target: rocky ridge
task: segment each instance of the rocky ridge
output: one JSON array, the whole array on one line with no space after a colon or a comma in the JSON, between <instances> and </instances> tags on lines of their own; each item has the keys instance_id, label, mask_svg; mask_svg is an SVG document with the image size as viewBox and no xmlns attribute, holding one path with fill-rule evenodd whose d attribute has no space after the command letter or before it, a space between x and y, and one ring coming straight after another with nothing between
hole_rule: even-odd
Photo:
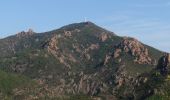
<instances>
[{"instance_id":1,"label":"rocky ridge","mask_svg":"<svg viewBox=\"0 0 170 100\"><path fill-rule=\"evenodd\" d=\"M31 29L30 28L27 32L23 31L18 33L17 36L18 38L27 37L31 36L32 35L36 33Z\"/></svg>"},{"instance_id":2,"label":"rocky ridge","mask_svg":"<svg viewBox=\"0 0 170 100\"><path fill-rule=\"evenodd\" d=\"M118 56L122 53L120 52L125 52L130 54L135 57L134 62L140 64L154 64L153 59L151 59L150 55L149 57L149 52L147 48L141 43L136 39L132 38L133 39L130 39L126 37L125 37L121 43L115 46L116 49L114 53L114 58L120 57Z\"/></svg>"}]
</instances>

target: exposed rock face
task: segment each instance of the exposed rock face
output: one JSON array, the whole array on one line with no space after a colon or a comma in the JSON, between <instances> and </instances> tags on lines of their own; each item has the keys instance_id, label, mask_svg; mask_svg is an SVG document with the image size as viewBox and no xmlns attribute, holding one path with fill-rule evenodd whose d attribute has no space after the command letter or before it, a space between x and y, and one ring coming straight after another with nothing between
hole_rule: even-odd
<instances>
[{"instance_id":1,"label":"exposed rock face","mask_svg":"<svg viewBox=\"0 0 170 100\"><path fill-rule=\"evenodd\" d=\"M125 82L126 77L125 79L126 76L125 65L121 65L123 66L120 66L115 74L115 83L117 84L117 88L118 88L124 84Z\"/></svg>"},{"instance_id":2,"label":"exposed rock face","mask_svg":"<svg viewBox=\"0 0 170 100\"><path fill-rule=\"evenodd\" d=\"M72 44L73 48L77 51L75 52L81 53L81 50L79 46L80 45Z\"/></svg>"},{"instance_id":3,"label":"exposed rock face","mask_svg":"<svg viewBox=\"0 0 170 100\"><path fill-rule=\"evenodd\" d=\"M109 36L107 35L109 34L102 33L99 37L99 39L103 42L107 40Z\"/></svg>"},{"instance_id":4,"label":"exposed rock face","mask_svg":"<svg viewBox=\"0 0 170 100\"><path fill-rule=\"evenodd\" d=\"M124 40L119 44L115 47L116 49L114 53L114 57L116 58L120 56L118 55L122 52L121 51L127 52L125 53L130 53L131 55L135 57L134 63L135 62L139 64L152 64L152 60L151 57L149 57L148 49L143 46L138 40L134 39L124 38Z\"/></svg>"},{"instance_id":5,"label":"exposed rock face","mask_svg":"<svg viewBox=\"0 0 170 100\"><path fill-rule=\"evenodd\" d=\"M99 44L91 44L91 47L90 45L89 49L94 50L95 49L99 49Z\"/></svg>"},{"instance_id":6,"label":"exposed rock face","mask_svg":"<svg viewBox=\"0 0 170 100\"><path fill-rule=\"evenodd\" d=\"M114 53L114 58L116 58L120 56L121 50L122 49L116 49Z\"/></svg>"},{"instance_id":7,"label":"exposed rock face","mask_svg":"<svg viewBox=\"0 0 170 100\"><path fill-rule=\"evenodd\" d=\"M170 62L170 54L168 54L168 58L167 56L168 59L169 64Z\"/></svg>"},{"instance_id":8,"label":"exposed rock face","mask_svg":"<svg viewBox=\"0 0 170 100\"><path fill-rule=\"evenodd\" d=\"M16 65L12 67L12 70L16 72L22 73L26 70L27 66L27 64L18 65L20 64L17 65L16 63Z\"/></svg>"},{"instance_id":9,"label":"exposed rock face","mask_svg":"<svg viewBox=\"0 0 170 100\"><path fill-rule=\"evenodd\" d=\"M77 29L75 29L74 32L81 32L81 30Z\"/></svg>"},{"instance_id":10,"label":"exposed rock face","mask_svg":"<svg viewBox=\"0 0 170 100\"><path fill-rule=\"evenodd\" d=\"M64 35L67 37L71 37L72 35L71 31L64 31Z\"/></svg>"},{"instance_id":11,"label":"exposed rock face","mask_svg":"<svg viewBox=\"0 0 170 100\"><path fill-rule=\"evenodd\" d=\"M75 74L75 75L80 78L75 79L73 78L68 79L68 77L66 78L62 78L58 80L58 84L55 86L49 87L51 86L45 85L45 80L41 80L37 79L38 83L43 85L47 86L46 89L46 90L50 90L50 91L55 93L55 95L64 95L65 93L72 94L77 94L82 93L86 94L91 95L91 96L96 95L100 92L104 92L103 93L108 89L106 85L104 84L106 83L103 83L94 79L94 76L95 78L97 74L84 74L83 72L79 72ZM70 73L70 75L73 75L73 73ZM47 93L49 93L48 91Z\"/></svg>"},{"instance_id":12,"label":"exposed rock face","mask_svg":"<svg viewBox=\"0 0 170 100\"><path fill-rule=\"evenodd\" d=\"M23 31L17 34L17 37L20 38L24 37L28 37L34 34L35 32L31 29L29 29L28 32Z\"/></svg>"},{"instance_id":13,"label":"exposed rock face","mask_svg":"<svg viewBox=\"0 0 170 100\"><path fill-rule=\"evenodd\" d=\"M81 92L85 93L86 94L90 93L92 95L96 95L98 92L98 88L100 83L93 81L91 84L90 81L92 77L90 74L90 76L86 75L83 75L83 77L82 75L78 85L78 91Z\"/></svg>"},{"instance_id":14,"label":"exposed rock face","mask_svg":"<svg viewBox=\"0 0 170 100\"><path fill-rule=\"evenodd\" d=\"M158 63L157 69L158 68L159 69L161 74L166 76L168 73L170 61L170 54L166 54L162 57L161 57Z\"/></svg>"},{"instance_id":15,"label":"exposed rock face","mask_svg":"<svg viewBox=\"0 0 170 100\"><path fill-rule=\"evenodd\" d=\"M52 37L48 44L48 48L47 46L48 53L49 52L55 56L57 60L58 59L60 62L60 63L64 64L64 65L70 69L71 69L70 65L65 61L66 59L65 55L59 51L58 44L58 38L61 38L57 36L59 35L56 35ZM71 57L74 62L75 62L75 61L71 55L70 54L70 59Z\"/></svg>"},{"instance_id":16,"label":"exposed rock face","mask_svg":"<svg viewBox=\"0 0 170 100\"><path fill-rule=\"evenodd\" d=\"M104 66L105 65L110 61L108 60L112 57L110 55L106 55L104 62Z\"/></svg>"},{"instance_id":17,"label":"exposed rock face","mask_svg":"<svg viewBox=\"0 0 170 100\"><path fill-rule=\"evenodd\" d=\"M93 50L98 50L100 48L99 44L92 44L81 53L85 56L85 59L86 57L89 61L91 57L90 56L89 52Z\"/></svg>"}]
</instances>

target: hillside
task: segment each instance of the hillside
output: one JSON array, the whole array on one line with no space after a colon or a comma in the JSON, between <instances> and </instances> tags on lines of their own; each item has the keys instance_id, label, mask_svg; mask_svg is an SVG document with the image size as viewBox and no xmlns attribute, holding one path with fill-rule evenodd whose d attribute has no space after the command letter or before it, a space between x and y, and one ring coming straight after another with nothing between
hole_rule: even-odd
<instances>
[{"instance_id":1,"label":"hillside","mask_svg":"<svg viewBox=\"0 0 170 100\"><path fill-rule=\"evenodd\" d=\"M98 98L109 100L115 99L136 100L144 99L161 98L167 98L168 95L161 95L169 90L162 89L161 87L168 89L170 88L165 86L169 84L167 79L168 75L160 74L161 79L155 82L153 74L161 72L159 68L160 68L165 64L160 62L160 58L164 56L164 53L158 50L146 45L135 39L130 37L120 37L114 33L100 27L91 22L84 22L80 23L76 23L65 26L55 30L43 33L37 33L30 29L28 32L20 32L17 34L0 40L0 68L4 76L9 74L10 79L6 78L5 80L9 80L9 82L7 83L14 84L10 80L11 78L15 80L18 85L14 85L14 86L10 92L14 90L19 87L23 90L23 87L18 84L22 83L31 90L20 93L21 96L12 94L7 96L8 93L1 91L6 96L10 98L20 99L20 97L23 99L27 98L31 100L34 99L55 99L78 100L82 99L83 100L92 99L96 100ZM27 84L25 85L25 81L18 81L21 79L11 77L11 74L19 75L24 80L29 79L30 83L34 84L34 88L30 88ZM155 90L157 88L161 88L162 94L156 93ZM2 95L2 99L7 97ZM0 76L0 80L5 78L1 77ZM153 81L155 84L150 85ZM150 89L153 93L148 92ZM144 88L144 92L140 90ZM0 89L4 90L1 86ZM169 66L168 64L165 65Z\"/></svg>"}]
</instances>

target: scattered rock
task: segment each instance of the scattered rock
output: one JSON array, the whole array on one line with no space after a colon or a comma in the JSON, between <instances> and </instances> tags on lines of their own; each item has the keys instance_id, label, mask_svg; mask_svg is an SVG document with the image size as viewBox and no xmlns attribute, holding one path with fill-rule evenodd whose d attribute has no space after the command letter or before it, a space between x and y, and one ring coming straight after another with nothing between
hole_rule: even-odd
<instances>
[{"instance_id":1,"label":"scattered rock","mask_svg":"<svg viewBox=\"0 0 170 100\"><path fill-rule=\"evenodd\" d=\"M78 29L77 29L73 30L78 33L82 31Z\"/></svg>"},{"instance_id":2,"label":"scattered rock","mask_svg":"<svg viewBox=\"0 0 170 100\"><path fill-rule=\"evenodd\" d=\"M92 44L82 52L82 54L86 59L90 60L91 57L90 56L89 51L99 49L99 44Z\"/></svg>"},{"instance_id":3,"label":"scattered rock","mask_svg":"<svg viewBox=\"0 0 170 100\"><path fill-rule=\"evenodd\" d=\"M99 48L99 44L90 44L92 45L88 48L92 50L97 49Z\"/></svg>"},{"instance_id":4,"label":"scattered rock","mask_svg":"<svg viewBox=\"0 0 170 100\"><path fill-rule=\"evenodd\" d=\"M12 66L12 70L15 72L23 73L26 69L28 65L29 64L24 63L26 64L17 64L14 66Z\"/></svg>"},{"instance_id":5,"label":"scattered rock","mask_svg":"<svg viewBox=\"0 0 170 100\"><path fill-rule=\"evenodd\" d=\"M90 51L91 50L99 49L99 44L91 44L88 48L84 50L84 53L86 53Z\"/></svg>"},{"instance_id":6,"label":"scattered rock","mask_svg":"<svg viewBox=\"0 0 170 100\"><path fill-rule=\"evenodd\" d=\"M74 55L69 54L69 57L70 61L74 62L74 63L78 61L72 56Z\"/></svg>"},{"instance_id":7,"label":"scattered rock","mask_svg":"<svg viewBox=\"0 0 170 100\"><path fill-rule=\"evenodd\" d=\"M55 36L52 38L51 39L48 43L48 48L47 48L49 52L54 52L58 50L59 49L58 46L58 41L56 36Z\"/></svg>"},{"instance_id":8,"label":"scattered rock","mask_svg":"<svg viewBox=\"0 0 170 100\"><path fill-rule=\"evenodd\" d=\"M77 51L75 52L81 53L81 50L79 46L75 44L72 44L72 47Z\"/></svg>"}]
</instances>

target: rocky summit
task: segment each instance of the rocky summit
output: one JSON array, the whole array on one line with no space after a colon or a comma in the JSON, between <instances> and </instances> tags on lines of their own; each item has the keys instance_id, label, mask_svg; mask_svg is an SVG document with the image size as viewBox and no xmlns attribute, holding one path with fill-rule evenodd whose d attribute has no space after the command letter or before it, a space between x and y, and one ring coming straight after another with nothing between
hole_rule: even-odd
<instances>
[{"instance_id":1,"label":"rocky summit","mask_svg":"<svg viewBox=\"0 0 170 100\"><path fill-rule=\"evenodd\" d=\"M76 23L64 26L58 29L42 33L37 33L30 29L26 32L23 31L15 35L0 39L0 99L3 100L49 100L146 100L168 100L170 97L170 73L169 68L170 58L169 54L158 50L142 43L136 39L129 37L121 37L112 32L98 26L91 22L82 22L80 23Z\"/></svg>"}]
</instances>

